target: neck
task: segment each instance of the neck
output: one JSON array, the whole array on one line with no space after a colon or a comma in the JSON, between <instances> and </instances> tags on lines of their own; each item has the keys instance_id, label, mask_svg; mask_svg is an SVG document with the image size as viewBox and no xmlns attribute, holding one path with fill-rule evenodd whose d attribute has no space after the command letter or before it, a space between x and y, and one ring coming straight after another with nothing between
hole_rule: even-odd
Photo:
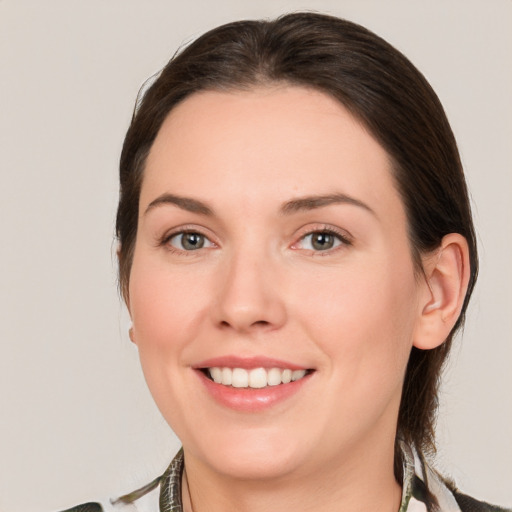
<instances>
[{"instance_id":1,"label":"neck","mask_svg":"<svg viewBox=\"0 0 512 512\"><path fill-rule=\"evenodd\" d=\"M336 461L328 467L324 465L320 468L302 475L287 475L283 477L264 480L245 480L218 474L185 453L185 472L183 482L183 494L184 512L259 512L293 510L297 512L330 512L334 510L342 510L348 512L361 512L369 510L387 512L395 512L399 509L401 500L401 487L395 480L393 468L393 445L387 453L376 453L366 449L352 449L350 454L344 454L342 463Z\"/></svg>"}]
</instances>

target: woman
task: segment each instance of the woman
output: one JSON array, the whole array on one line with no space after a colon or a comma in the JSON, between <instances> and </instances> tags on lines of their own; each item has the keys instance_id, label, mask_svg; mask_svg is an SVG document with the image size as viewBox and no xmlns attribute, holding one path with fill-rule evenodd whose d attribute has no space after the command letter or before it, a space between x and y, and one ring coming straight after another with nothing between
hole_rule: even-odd
<instances>
[{"instance_id":1,"label":"woman","mask_svg":"<svg viewBox=\"0 0 512 512\"><path fill-rule=\"evenodd\" d=\"M468 196L456 144L441 105L427 82L405 57L381 39L360 26L326 15L297 13L269 22L243 22L226 25L205 34L172 59L139 100L121 155L121 192L117 220L121 289L133 322L129 335L138 348L146 380L160 410L184 445L164 475L144 488L102 506L106 510L212 510L500 510L464 495L429 467L425 458L435 450L434 429L439 375L455 332L461 326L477 273L477 252ZM87 504L82 509L99 510L100 504Z\"/></svg>"}]
</instances>

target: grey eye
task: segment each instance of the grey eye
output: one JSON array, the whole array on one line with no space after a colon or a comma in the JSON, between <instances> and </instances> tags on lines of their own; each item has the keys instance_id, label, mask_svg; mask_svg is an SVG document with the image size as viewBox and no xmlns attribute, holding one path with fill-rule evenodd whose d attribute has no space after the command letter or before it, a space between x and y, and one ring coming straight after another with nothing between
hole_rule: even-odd
<instances>
[{"instance_id":1,"label":"grey eye","mask_svg":"<svg viewBox=\"0 0 512 512\"><path fill-rule=\"evenodd\" d=\"M178 249L186 251L191 251L201 249L201 248L210 246L211 244L205 236L199 233L195 232L185 232L183 233L179 233L173 236L169 241L170 245Z\"/></svg>"},{"instance_id":2,"label":"grey eye","mask_svg":"<svg viewBox=\"0 0 512 512\"><path fill-rule=\"evenodd\" d=\"M342 243L339 237L331 233L319 231L320 232L314 232L307 235L302 239L302 248L317 251L323 251L328 250L340 245Z\"/></svg>"}]
</instances>

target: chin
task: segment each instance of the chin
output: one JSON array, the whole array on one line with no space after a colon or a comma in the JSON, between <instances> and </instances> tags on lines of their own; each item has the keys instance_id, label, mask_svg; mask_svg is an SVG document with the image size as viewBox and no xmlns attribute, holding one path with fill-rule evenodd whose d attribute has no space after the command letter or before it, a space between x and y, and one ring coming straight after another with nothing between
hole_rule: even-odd
<instances>
[{"instance_id":1,"label":"chin","mask_svg":"<svg viewBox=\"0 0 512 512\"><path fill-rule=\"evenodd\" d=\"M248 435L246 439L242 439L238 436L234 436L227 440L207 443L200 454L195 449L193 455L199 458L216 473L226 475L233 479L246 480L265 480L283 478L302 466L304 445L300 446L297 441L293 442L289 439L285 440L281 435L275 439L260 433L254 436ZM188 448L184 444L185 454Z\"/></svg>"}]
</instances>

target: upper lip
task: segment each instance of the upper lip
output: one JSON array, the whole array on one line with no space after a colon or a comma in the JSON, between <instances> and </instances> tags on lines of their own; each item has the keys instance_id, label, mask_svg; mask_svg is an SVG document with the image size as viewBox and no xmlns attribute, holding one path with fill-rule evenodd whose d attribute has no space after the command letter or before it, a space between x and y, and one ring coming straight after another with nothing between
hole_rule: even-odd
<instances>
[{"instance_id":1,"label":"upper lip","mask_svg":"<svg viewBox=\"0 0 512 512\"><path fill-rule=\"evenodd\" d=\"M205 360L193 365L194 368L199 369L217 367L240 368L246 369L263 368L269 369L272 368L276 368L296 370L305 370L309 368L306 366L279 359L262 356L243 357L232 355L226 355Z\"/></svg>"}]
</instances>

